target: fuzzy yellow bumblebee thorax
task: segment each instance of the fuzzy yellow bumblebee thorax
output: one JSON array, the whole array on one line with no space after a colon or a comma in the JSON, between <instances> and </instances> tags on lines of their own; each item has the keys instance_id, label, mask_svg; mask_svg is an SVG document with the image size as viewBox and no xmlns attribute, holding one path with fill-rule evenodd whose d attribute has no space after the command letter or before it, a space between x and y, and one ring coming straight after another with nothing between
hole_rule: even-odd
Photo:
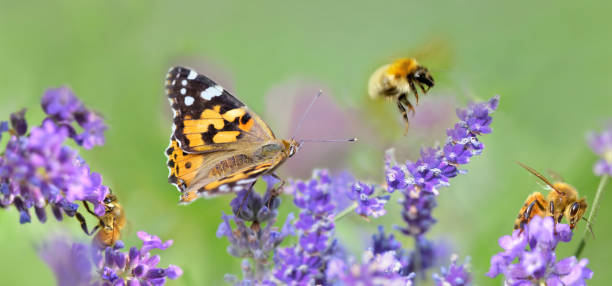
<instances>
[{"instance_id":1,"label":"fuzzy yellow bumblebee thorax","mask_svg":"<svg viewBox=\"0 0 612 286\"><path fill-rule=\"evenodd\" d=\"M387 70L387 74L395 76L397 78L405 78L409 74L414 72L418 68L418 64L416 60L412 58L400 58L392 63Z\"/></svg>"}]
</instances>

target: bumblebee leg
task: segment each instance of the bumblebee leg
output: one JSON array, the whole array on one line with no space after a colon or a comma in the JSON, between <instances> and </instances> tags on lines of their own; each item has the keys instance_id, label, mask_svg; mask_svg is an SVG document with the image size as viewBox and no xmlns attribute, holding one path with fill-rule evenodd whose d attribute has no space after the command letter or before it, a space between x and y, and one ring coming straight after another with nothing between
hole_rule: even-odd
<instances>
[{"instance_id":1,"label":"bumblebee leg","mask_svg":"<svg viewBox=\"0 0 612 286\"><path fill-rule=\"evenodd\" d=\"M408 108L412 113L414 116L415 110L413 106L408 99L408 98L407 94L403 94L398 97L398 102L400 102L404 105L408 107Z\"/></svg>"},{"instance_id":2,"label":"bumblebee leg","mask_svg":"<svg viewBox=\"0 0 612 286\"><path fill-rule=\"evenodd\" d=\"M405 122L406 127L405 132L406 133L408 132L409 126L409 121L406 110L402 103L405 99L407 102L405 94L401 94L397 101L398 110L399 109ZM409 108L412 108L411 104L410 106L409 104Z\"/></svg>"},{"instance_id":3,"label":"bumblebee leg","mask_svg":"<svg viewBox=\"0 0 612 286\"><path fill-rule=\"evenodd\" d=\"M416 104L418 104L419 100L419 96L418 91L414 83L415 82L409 81L409 85L414 94L414 95L416 99Z\"/></svg>"},{"instance_id":4,"label":"bumblebee leg","mask_svg":"<svg viewBox=\"0 0 612 286\"><path fill-rule=\"evenodd\" d=\"M429 88L425 88L426 86L422 84L419 83L418 86L421 90L424 93L422 94L426 94L428 92Z\"/></svg>"}]
</instances>

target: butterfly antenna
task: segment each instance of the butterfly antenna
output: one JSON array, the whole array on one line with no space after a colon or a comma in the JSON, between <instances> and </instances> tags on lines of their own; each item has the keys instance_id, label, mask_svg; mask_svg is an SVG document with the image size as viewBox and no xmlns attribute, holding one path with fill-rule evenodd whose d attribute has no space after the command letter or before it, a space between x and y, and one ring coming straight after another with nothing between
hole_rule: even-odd
<instances>
[{"instance_id":1,"label":"butterfly antenna","mask_svg":"<svg viewBox=\"0 0 612 286\"><path fill-rule=\"evenodd\" d=\"M319 91L312 100L307 108L304 112L294 131L294 133L292 137L292 139L294 139L300 129L302 124L309 112L312 107L317 99L322 95L322 90L319 90Z\"/></svg>"},{"instance_id":2,"label":"butterfly antenna","mask_svg":"<svg viewBox=\"0 0 612 286\"><path fill-rule=\"evenodd\" d=\"M559 194L562 195L564 195L564 193L559 190L547 179L541 174L534 169L518 161L517 160L517 164L524 168L535 176L541 180L549 186Z\"/></svg>"},{"instance_id":3,"label":"butterfly antenna","mask_svg":"<svg viewBox=\"0 0 612 286\"><path fill-rule=\"evenodd\" d=\"M300 143L300 145L305 142L319 142L317 143L326 142L355 142L359 139L352 137L354 138L342 139L303 139L299 141Z\"/></svg>"}]
</instances>

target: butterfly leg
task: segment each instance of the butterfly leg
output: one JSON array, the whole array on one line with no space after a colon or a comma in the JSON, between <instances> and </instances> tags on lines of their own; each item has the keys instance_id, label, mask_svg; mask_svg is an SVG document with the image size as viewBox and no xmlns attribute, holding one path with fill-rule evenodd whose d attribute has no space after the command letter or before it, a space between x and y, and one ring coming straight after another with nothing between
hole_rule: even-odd
<instances>
[{"instance_id":1,"label":"butterfly leg","mask_svg":"<svg viewBox=\"0 0 612 286\"><path fill-rule=\"evenodd\" d=\"M275 173L271 173L270 175L281 182L279 186L277 187L273 187L270 191L270 195L266 203L267 207L271 209L276 198L282 194L286 181L282 179L277 175Z\"/></svg>"},{"instance_id":2,"label":"butterfly leg","mask_svg":"<svg viewBox=\"0 0 612 286\"><path fill-rule=\"evenodd\" d=\"M237 211L236 212L237 215L241 213L242 211L242 209L248 198L249 197L251 196L253 191L252 188L253 185L251 185L250 188L244 191L246 192L243 198Z\"/></svg>"}]
</instances>

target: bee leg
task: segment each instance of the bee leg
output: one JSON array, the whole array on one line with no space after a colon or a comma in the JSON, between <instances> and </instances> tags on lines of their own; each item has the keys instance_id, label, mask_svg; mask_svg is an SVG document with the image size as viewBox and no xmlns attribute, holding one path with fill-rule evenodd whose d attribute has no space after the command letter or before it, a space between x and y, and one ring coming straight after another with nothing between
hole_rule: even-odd
<instances>
[{"instance_id":1,"label":"bee leg","mask_svg":"<svg viewBox=\"0 0 612 286\"><path fill-rule=\"evenodd\" d=\"M426 90L425 86L426 87L425 85L419 83L418 86L420 88L423 93L424 94L425 94L429 91L429 87L428 86Z\"/></svg>"},{"instance_id":2,"label":"bee leg","mask_svg":"<svg viewBox=\"0 0 612 286\"><path fill-rule=\"evenodd\" d=\"M413 106L408 99L407 94L402 94L398 97L398 101L402 103L404 105L408 107L408 108L412 113L414 116L415 110Z\"/></svg>"},{"instance_id":3,"label":"bee leg","mask_svg":"<svg viewBox=\"0 0 612 286\"><path fill-rule=\"evenodd\" d=\"M549 203L549 207L550 217L552 217L554 225L553 227L554 233L554 234L558 233L556 231L556 227L557 221L561 222L560 221L563 215L563 213L562 212L558 219L556 218L555 217L554 201L553 203L552 199Z\"/></svg>"},{"instance_id":4,"label":"bee leg","mask_svg":"<svg viewBox=\"0 0 612 286\"><path fill-rule=\"evenodd\" d=\"M406 127L405 129L405 133L407 133L409 128L409 121L406 110L402 103L405 98L405 94L402 94L398 99L397 104L398 108L400 111L405 122ZM408 108L412 108L411 104ZM402 99L403 97L403 101Z\"/></svg>"},{"instance_id":5,"label":"bee leg","mask_svg":"<svg viewBox=\"0 0 612 286\"><path fill-rule=\"evenodd\" d=\"M98 217L98 215L93 212L90 208L88 203L86 201L82 201L83 204L86 210L92 215L96 217Z\"/></svg>"},{"instance_id":6,"label":"bee leg","mask_svg":"<svg viewBox=\"0 0 612 286\"><path fill-rule=\"evenodd\" d=\"M414 95L416 99L416 103L417 105L419 101L419 97L418 90L417 90L415 85L414 82L409 81L409 85L414 94Z\"/></svg>"},{"instance_id":7,"label":"bee leg","mask_svg":"<svg viewBox=\"0 0 612 286\"><path fill-rule=\"evenodd\" d=\"M521 219L520 224L520 230L519 234L523 232L525 228L525 226L531 217L531 215L533 208L536 204L536 201L532 201L527 207Z\"/></svg>"},{"instance_id":8,"label":"bee leg","mask_svg":"<svg viewBox=\"0 0 612 286\"><path fill-rule=\"evenodd\" d=\"M76 212L75 216L76 218L79 222L81 227L85 234L86 234L89 236L93 235L98 229L100 226L101 225L97 225L90 231L88 231L87 224L85 219L81 213L77 212Z\"/></svg>"}]
</instances>

